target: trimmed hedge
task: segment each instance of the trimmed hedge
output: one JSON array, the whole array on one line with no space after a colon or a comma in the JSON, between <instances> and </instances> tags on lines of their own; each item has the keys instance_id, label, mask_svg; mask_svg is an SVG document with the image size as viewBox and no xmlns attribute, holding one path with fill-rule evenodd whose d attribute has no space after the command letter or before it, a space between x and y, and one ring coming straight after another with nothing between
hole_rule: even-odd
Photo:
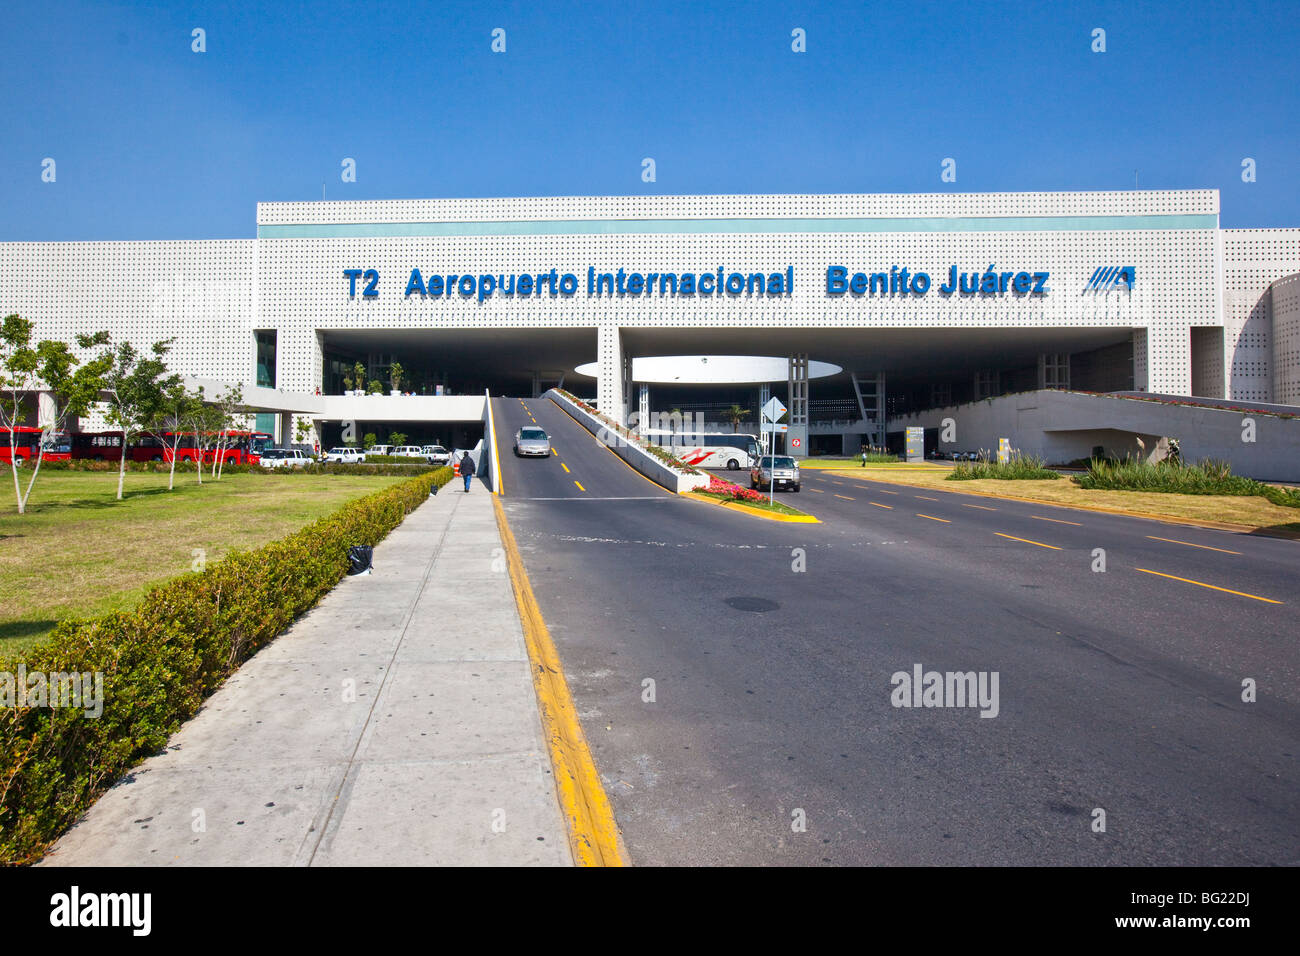
<instances>
[{"instance_id":1,"label":"trimmed hedge","mask_svg":"<svg viewBox=\"0 0 1300 956\"><path fill-rule=\"evenodd\" d=\"M48 640L9 660L0 660L0 671L15 673L21 662L29 672L103 672L103 714L92 720L77 708L15 707L0 709L0 864L30 864L107 789L141 760L161 750L171 736L240 665L312 606L347 573L349 545L377 543L453 474L444 467L357 500L278 541L248 552L235 552L201 572L180 576L153 588L135 610L58 624Z\"/></svg>"}]
</instances>

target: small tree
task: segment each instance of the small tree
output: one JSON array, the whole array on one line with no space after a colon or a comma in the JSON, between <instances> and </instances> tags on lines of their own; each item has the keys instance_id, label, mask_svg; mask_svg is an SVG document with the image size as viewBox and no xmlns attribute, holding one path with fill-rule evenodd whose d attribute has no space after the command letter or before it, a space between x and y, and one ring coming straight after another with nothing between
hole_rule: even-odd
<instances>
[{"instance_id":1,"label":"small tree","mask_svg":"<svg viewBox=\"0 0 1300 956\"><path fill-rule=\"evenodd\" d=\"M396 391L400 391L400 387L404 374L404 370L400 363L394 361L390 368L390 381L392 390Z\"/></svg>"},{"instance_id":2,"label":"small tree","mask_svg":"<svg viewBox=\"0 0 1300 956\"><path fill-rule=\"evenodd\" d=\"M749 409L734 404L723 411L723 420L733 424L733 433L738 432L738 427L741 422L748 419Z\"/></svg>"},{"instance_id":3,"label":"small tree","mask_svg":"<svg viewBox=\"0 0 1300 956\"><path fill-rule=\"evenodd\" d=\"M353 379L357 390L365 390L366 376L366 369L362 362L358 361L354 364L353 373Z\"/></svg>"},{"instance_id":4,"label":"small tree","mask_svg":"<svg viewBox=\"0 0 1300 956\"><path fill-rule=\"evenodd\" d=\"M382 384L377 378L370 381L368 388L369 393L373 395L378 395L382 394Z\"/></svg>"},{"instance_id":5,"label":"small tree","mask_svg":"<svg viewBox=\"0 0 1300 956\"><path fill-rule=\"evenodd\" d=\"M0 323L0 390L5 393L0 409L0 427L7 427L18 512L23 515L40 470L46 445L51 436L63 430L69 417L84 415L98 396L107 364L103 357L82 365L65 343L45 339L32 348L30 339L34 324L13 313ZM53 406L38 424L41 429L33 471L25 492L20 491L17 473L16 430L23 418L23 395L33 391L38 383L43 383L50 394ZM91 336L79 335L76 342L83 350L107 343L107 332L101 332Z\"/></svg>"},{"instance_id":6,"label":"small tree","mask_svg":"<svg viewBox=\"0 0 1300 956\"><path fill-rule=\"evenodd\" d=\"M123 438L118 480L117 500L122 500L127 450L133 438L139 436L159 413L165 392L178 386L181 380L178 374L167 375L165 359L174 339L154 343L148 356L139 352L128 342L123 342L114 347L106 335L102 344L108 346L107 367L103 380L103 391L108 397L106 418L123 432Z\"/></svg>"},{"instance_id":7,"label":"small tree","mask_svg":"<svg viewBox=\"0 0 1300 956\"><path fill-rule=\"evenodd\" d=\"M242 388L238 385L231 385L217 397L214 406L218 411L219 430L215 457L213 464L213 473L218 481L221 478L227 451L230 445L230 433L250 411L242 399Z\"/></svg>"},{"instance_id":8,"label":"small tree","mask_svg":"<svg viewBox=\"0 0 1300 956\"><path fill-rule=\"evenodd\" d=\"M202 390L191 392L179 382L165 390L158 410L146 429L170 451L169 491L174 489L174 478L179 449L189 431L190 424L194 417L196 406L202 406ZM195 454L201 458L199 443L195 439ZM200 462L199 471L203 468Z\"/></svg>"},{"instance_id":9,"label":"small tree","mask_svg":"<svg viewBox=\"0 0 1300 956\"><path fill-rule=\"evenodd\" d=\"M368 432L363 437L363 446L368 449L377 444L377 438L376 434L372 432Z\"/></svg>"},{"instance_id":10,"label":"small tree","mask_svg":"<svg viewBox=\"0 0 1300 956\"><path fill-rule=\"evenodd\" d=\"M295 434L298 444L308 444L307 440L311 433L313 426L311 420L303 417L297 417L295 420Z\"/></svg>"},{"instance_id":11,"label":"small tree","mask_svg":"<svg viewBox=\"0 0 1300 956\"><path fill-rule=\"evenodd\" d=\"M201 485L203 481L203 474L207 453L215 446L221 427L219 419L220 411L214 406L207 403L202 385L195 393L195 402L190 406L187 426L194 438L197 482Z\"/></svg>"},{"instance_id":12,"label":"small tree","mask_svg":"<svg viewBox=\"0 0 1300 956\"><path fill-rule=\"evenodd\" d=\"M346 391L351 392L353 389L353 378L349 375L344 375L343 380L342 379Z\"/></svg>"},{"instance_id":13,"label":"small tree","mask_svg":"<svg viewBox=\"0 0 1300 956\"><path fill-rule=\"evenodd\" d=\"M391 432L389 438L389 443L394 446L398 446L405 445L408 437L405 433L397 432Z\"/></svg>"}]
</instances>

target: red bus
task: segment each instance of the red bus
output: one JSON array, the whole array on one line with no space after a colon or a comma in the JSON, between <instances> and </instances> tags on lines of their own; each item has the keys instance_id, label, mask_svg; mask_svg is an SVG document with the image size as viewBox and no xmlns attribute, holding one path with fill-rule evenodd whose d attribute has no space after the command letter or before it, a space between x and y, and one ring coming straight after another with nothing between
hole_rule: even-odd
<instances>
[{"instance_id":1,"label":"red bus","mask_svg":"<svg viewBox=\"0 0 1300 956\"><path fill-rule=\"evenodd\" d=\"M117 461L121 459L122 432L118 431L92 433L74 433L71 437L71 459L86 459L98 461Z\"/></svg>"},{"instance_id":2,"label":"red bus","mask_svg":"<svg viewBox=\"0 0 1300 956\"><path fill-rule=\"evenodd\" d=\"M201 453L204 463L211 463L217 460L216 444L219 437L217 433L205 433L210 446L199 451L193 433L182 433L179 437L179 442L175 442L176 433L165 433L161 436L145 435L128 449L128 460L135 461L171 462L173 442L176 444L176 457L179 462L195 462ZM258 464L262 450L273 444L272 436L268 433L234 430L226 432L220 460L227 464Z\"/></svg>"},{"instance_id":3,"label":"red bus","mask_svg":"<svg viewBox=\"0 0 1300 956\"><path fill-rule=\"evenodd\" d=\"M42 429L37 427L19 426L14 430L14 446L12 456L20 466L37 458L40 449ZM71 457L68 436L60 432L51 435L46 442L43 458L48 461L66 460ZM10 429L0 427L0 463L9 464L11 460Z\"/></svg>"}]
</instances>

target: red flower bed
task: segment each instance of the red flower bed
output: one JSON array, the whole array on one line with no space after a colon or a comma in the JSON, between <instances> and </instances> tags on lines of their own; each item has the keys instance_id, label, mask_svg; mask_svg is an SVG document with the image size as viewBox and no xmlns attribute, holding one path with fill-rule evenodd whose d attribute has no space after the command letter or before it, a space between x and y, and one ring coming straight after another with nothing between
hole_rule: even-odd
<instances>
[{"instance_id":1,"label":"red flower bed","mask_svg":"<svg viewBox=\"0 0 1300 956\"><path fill-rule=\"evenodd\" d=\"M746 488L725 480L715 475L710 475L710 482L707 487L695 490L710 494L726 495L738 501L767 502L766 496L754 490Z\"/></svg>"}]
</instances>

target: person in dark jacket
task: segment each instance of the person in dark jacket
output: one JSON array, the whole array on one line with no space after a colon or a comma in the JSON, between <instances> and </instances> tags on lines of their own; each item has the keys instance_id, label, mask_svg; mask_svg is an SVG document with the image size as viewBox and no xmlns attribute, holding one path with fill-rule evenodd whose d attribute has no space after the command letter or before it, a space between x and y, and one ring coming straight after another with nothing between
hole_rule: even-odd
<instances>
[{"instance_id":1,"label":"person in dark jacket","mask_svg":"<svg viewBox=\"0 0 1300 956\"><path fill-rule=\"evenodd\" d=\"M475 470L475 466L472 458L467 450L463 456L459 464L459 474L464 478L464 489L467 494L470 491L471 483Z\"/></svg>"}]
</instances>

